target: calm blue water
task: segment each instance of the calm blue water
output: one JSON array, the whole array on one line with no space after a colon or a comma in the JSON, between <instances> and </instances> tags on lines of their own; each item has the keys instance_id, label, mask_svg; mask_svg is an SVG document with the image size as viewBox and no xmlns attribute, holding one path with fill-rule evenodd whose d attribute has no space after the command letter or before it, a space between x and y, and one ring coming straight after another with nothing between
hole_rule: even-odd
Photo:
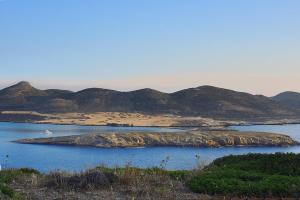
<instances>
[{"instance_id":1,"label":"calm blue water","mask_svg":"<svg viewBox=\"0 0 300 200\"><path fill-rule=\"evenodd\" d=\"M138 148L121 148L105 149L89 147L50 146L46 145L15 144L9 141L11 141L23 138L48 137L45 133L46 130L53 132L53 136L58 136L80 134L85 134L95 132L126 131L164 131L169 132L175 129L153 128L127 127L105 127L85 126L63 125L35 124L9 123L0 123L0 162L3 167L31 167L46 172L56 170L79 171L99 165L116 166L123 166L129 163L133 166L144 167L159 166L162 160L169 156L170 159L167 165L167 169L191 169L197 165L196 155L199 155L202 163L208 163L216 158L232 154L245 154L251 152L261 153L288 152L293 152L300 153L300 147L237 147L215 148L198 148L164 147ZM276 132L287 134L300 141L300 125L287 125L283 126L249 126L231 127L229 128L240 130L248 130Z\"/></svg>"}]
</instances>

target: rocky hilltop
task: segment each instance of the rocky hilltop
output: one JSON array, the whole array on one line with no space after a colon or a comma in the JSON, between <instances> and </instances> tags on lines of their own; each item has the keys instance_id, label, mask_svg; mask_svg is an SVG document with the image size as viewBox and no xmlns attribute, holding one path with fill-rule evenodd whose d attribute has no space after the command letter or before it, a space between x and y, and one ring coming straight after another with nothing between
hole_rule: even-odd
<instances>
[{"instance_id":1,"label":"rocky hilltop","mask_svg":"<svg viewBox=\"0 0 300 200\"><path fill-rule=\"evenodd\" d=\"M154 114L168 114L186 116L198 116L222 119L245 119L249 120L258 119L277 119L294 118L300 115L300 111L288 105L282 101L278 101L278 98L270 98L260 95L256 95L220 88L209 86L204 86L186 89L172 93L166 93L150 89L143 89L134 91L126 92L97 88L91 88L76 92L64 90L40 90L33 87L27 82L21 82L17 84L4 89L0 91L0 111L34 111L42 113L68 113L72 112L83 113L110 112L122 112L141 113L153 115Z\"/></svg>"},{"instance_id":2,"label":"rocky hilltop","mask_svg":"<svg viewBox=\"0 0 300 200\"><path fill-rule=\"evenodd\" d=\"M105 148L116 147L138 147L161 146L197 147L211 147L234 146L282 146L297 145L298 143L288 136L280 134L269 133L251 132L223 131L188 131L190 132L165 133L132 132L126 133L104 133L58 137L30 139L24 139L16 141L17 143L33 144L66 145L89 146Z\"/></svg>"}]
</instances>

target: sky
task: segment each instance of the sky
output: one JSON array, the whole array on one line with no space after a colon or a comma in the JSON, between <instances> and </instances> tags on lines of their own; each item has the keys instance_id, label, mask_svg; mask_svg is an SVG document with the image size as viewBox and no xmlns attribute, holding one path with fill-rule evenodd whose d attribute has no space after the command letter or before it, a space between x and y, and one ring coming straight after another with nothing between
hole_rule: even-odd
<instances>
[{"instance_id":1,"label":"sky","mask_svg":"<svg viewBox=\"0 0 300 200\"><path fill-rule=\"evenodd\" d=\"M204 85L210 85L258 94L271 96L283 91L300 91L300 0L142 0L4 0L0 0L0 89L22 80L30 81L36 88L57 88L77 90L89 87L98 87L114 89L125 91L143 88L152 88L167 92Z\"/></svg>"}]
</instances>

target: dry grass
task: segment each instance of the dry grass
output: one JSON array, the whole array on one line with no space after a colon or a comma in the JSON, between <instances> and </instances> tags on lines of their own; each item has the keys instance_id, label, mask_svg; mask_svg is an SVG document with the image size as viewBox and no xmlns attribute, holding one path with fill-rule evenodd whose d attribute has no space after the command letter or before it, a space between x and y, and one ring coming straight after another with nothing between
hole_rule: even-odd
<instances>
[{"instance_id":1,"label":"dry grass","mask_svg":"<svg viewBox=\"0 0 300 200\"><path fill-rule=\"evenodd\" d=\"M183 199L189 192L179 180L175 180L165 171L159 168L149 169L145 170L129 167L112 169L101 167L81 173L69 174L70 173L56 172L52 173L43 177L40 182L41 186L42 186L56 190L71 192L72 191L83 192L90 191L88 192L104 191L126 199ZM182 191L180 195L178 191Z\"/></svg>"},{"instance_id":2,"label":"dry grass","mask_svg":"<svg viewBox=\"0 0 300 200\"><path fill-rule=\"evenodd\" d=\"M253 199L258 200L268 196L272 199L273 195L276 197L298 197L299 173L297 165L299 155L289 154L278 154L272 155L251 154L242 156L229 156L215 161L208 166L201 162L199 156L195 156L199 162L198 169L186 171L182 170L172 171L164 170L168 162L168 158L162 161L160 167L143 169L131 167L129 164L123 168L109 168L102 166L79 173L54 172L49 174L41 174L34 170L29 169L9 170L3 170L0 174L0 183L2 183L2 189L0 186L0 200L10 197L16 200L24 199L33 200L102 200L128 200L170 200L223 199ZM275 193L264 192L258 188L266 186ZM203 192L212 196L194 193L185 186L188 186L196 192ZM256 188L260 193L254 193ZM233 178L237 181L232 182ZM260 181L273 180L265 182ZM291 193L284 193L288 191Z\"/></svg>"},{"instance_id":3,"label":"dry grass","mask_svg":"<svg viewBox=\"0 0 300 200\"><path fill-rule=\"evenodd\" d=\"M221 126L225 124L220 121L208 118L196 117L186 117L174 115L150 115L138 113L107 112L99 112L90 114L86 113L70 113L48 114L43 114L35 112L27 111L4 111L3 114L8 114L16 117L19 115L30 115L45 118L45 119L36 120L32 120L32 122L40 123L61 124L66 124L89 125L99 125L118 124L122 125L145 126L159 126L163 127L178 126Z\"/></svg>"},{"instance_id":4,"label":"dry grass","mask_svg":"<svg viewBox=\"0 0 300 200\"><path fill-rule=\"evenodd\" d=\"M55 172L48 174L39 174L14 181L10 186L23 195L25 199L36 200L44 199L45 200L56 199L71 200L76 199L80 200L91 199L131 199L151 200L170 199L187 199L203 199L203 195L193 193L184 186L182 179L184 171L182 173L166 171L161 168L141 169L128 166L124 168L110 168L100 167L80 173L75 173Z\"/></svg>"},{"instance_id":5,"label":"dry grass","mask_svg":"<svg viewBox=\"0 0 300 200\"><path fill-rule=\"evenodd\" d=\"M73 190L78 191L87 190L91 190L103 188L108 188L117 180L117 176L112 173L107 172L103 172L99 170L89 170L87 171L82 173L78 173L72 174L60 172L54 172L44 176L41 182L44 185L48 188L60 189L65 190Z\"/></svg>"}]
</instances>

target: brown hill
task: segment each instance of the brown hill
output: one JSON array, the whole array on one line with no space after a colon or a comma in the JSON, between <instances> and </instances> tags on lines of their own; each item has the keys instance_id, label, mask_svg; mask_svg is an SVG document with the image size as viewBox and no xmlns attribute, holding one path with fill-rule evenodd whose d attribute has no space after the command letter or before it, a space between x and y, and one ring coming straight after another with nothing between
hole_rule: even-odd
<instances>
[{"instance_id":1,"label":"brown hill","mask_svg":"<svg viewBox=\"0 0 300 200\"><path fill-rule=\"evenodd\" d=\"M275 101L280 103L280 104L284 106L295 110L296 109L300 114L300 93L294 92L290 92L284 92L277 95L271 98Z\"/></svg>"},{"instance_id":2,"label":"brown hill","mask_svg":"<svg viewBox=\"0 0 300 200\"><path fill-rule=\"evenodd\" d=\"M193 116L201 116L219 118L248 119L260 117L263 118L273 118L292 117L296 115L292 108L281 103L271 98L260 95L254 95L246 93L209 86L204 86L182 90L174 93L165 93L150 89L143 89L134 91L126 92L96 88L86 89L78 92L74 92L63 90L40 90L33 87L28 82L22 82L4 89L0 91L0 111L8 110L15 111L25 110L46 113L77 112L86 112L90 113L97 112L138 112L150 114L173 114Z\"/></svg>"}]
</instances>

